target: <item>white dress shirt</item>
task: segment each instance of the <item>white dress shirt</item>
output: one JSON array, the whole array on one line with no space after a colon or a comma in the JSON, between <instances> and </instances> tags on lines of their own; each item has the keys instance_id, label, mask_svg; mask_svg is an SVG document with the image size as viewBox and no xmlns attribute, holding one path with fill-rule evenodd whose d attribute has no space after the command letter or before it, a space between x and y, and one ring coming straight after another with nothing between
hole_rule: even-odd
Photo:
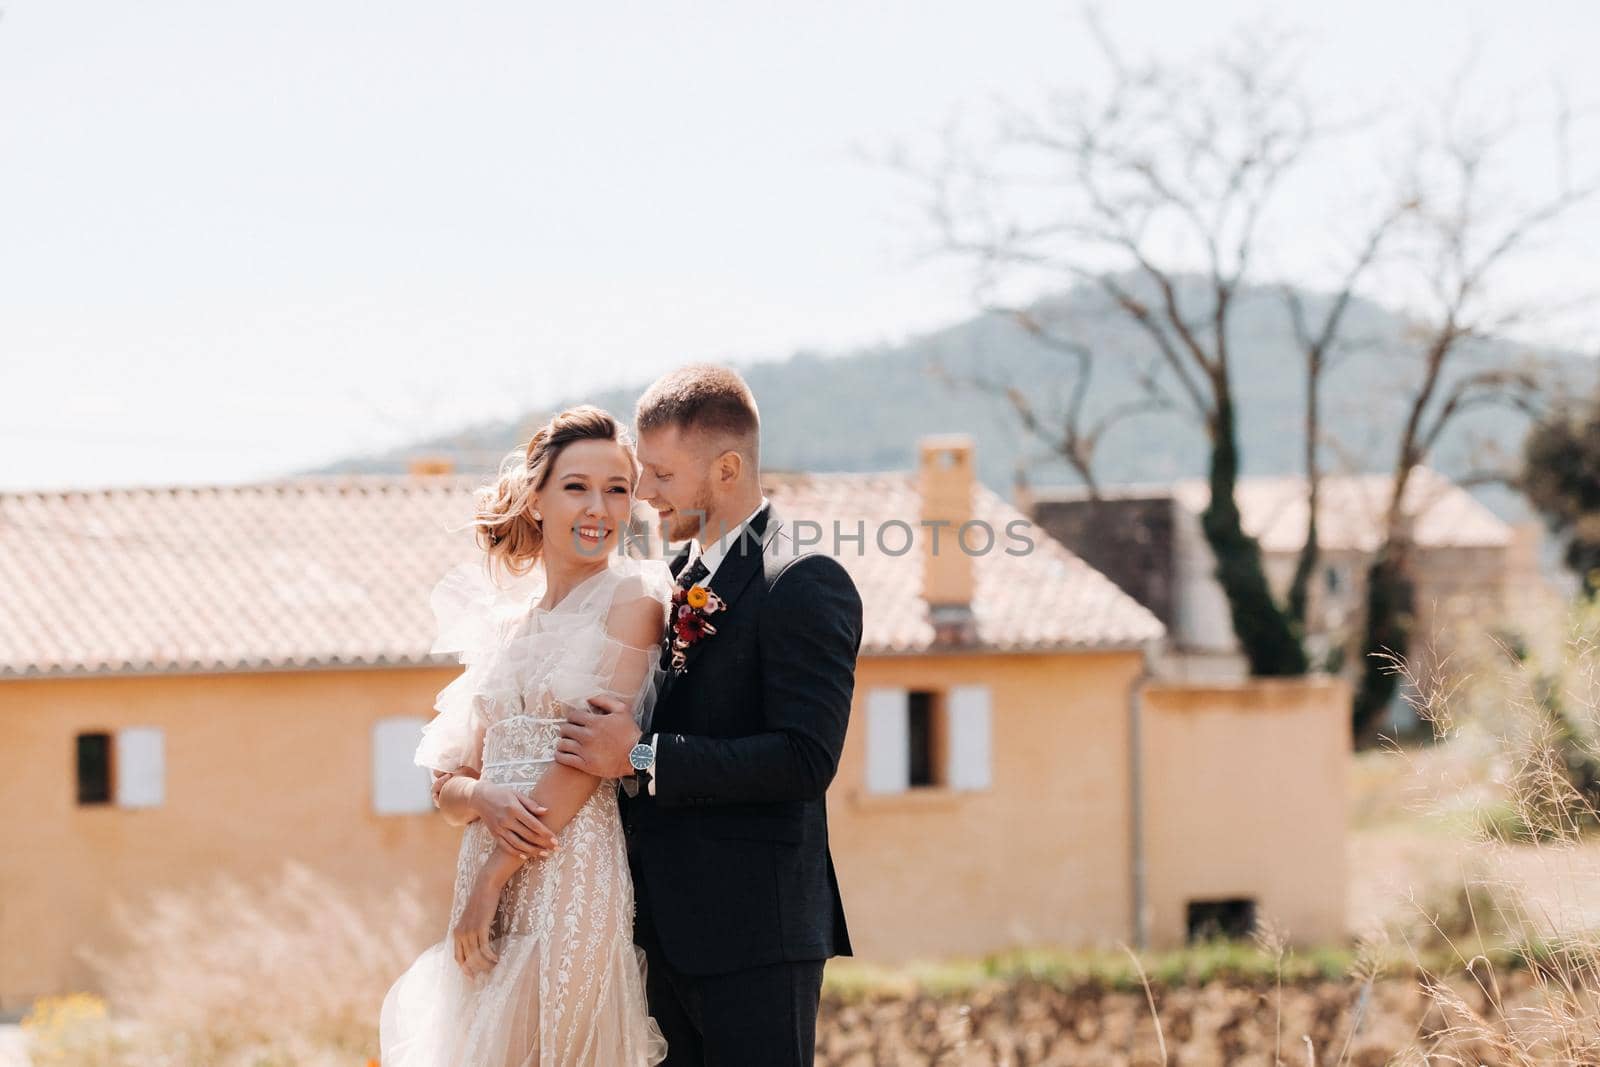
<instances>
[{"instance_id":1,"label":"white dress shirt","mask_svg":"<svg viewBox=\"0 0 1600 1067\"><path fill-rule=\"evenodd\" d=\"M733 547L738 545L747 527L762 510L769 506L769 500L764 495L757 507L739 524L708 547L703 547L697 537L690 540L690 554L684 568L692 567L696 559L703 559L708 573L700 584L709 585L721 564ZM659 771L659 762L652 766L647 789L648 795L655 795ZM659 750L658 745L659 733L652 733L651 746L655 750L659 761Z\"/></svg>"},{"instance_id":2,"label":"white dress shirt","mask_svg":"<svg viewBox=\"0 0 1600 1067\"><path fill-rule=\"evenodd\" d=\"M692 566L697 559L703 560L708 572L702 583L708 585L731 549L738 544L745 530L762 509L769 506L769 501L764 495L757 507L742 521L730 531L721 537L709 547L702 547L698 537L690 540L690 555L685 567Z\"/></svg>"}]
</instances>

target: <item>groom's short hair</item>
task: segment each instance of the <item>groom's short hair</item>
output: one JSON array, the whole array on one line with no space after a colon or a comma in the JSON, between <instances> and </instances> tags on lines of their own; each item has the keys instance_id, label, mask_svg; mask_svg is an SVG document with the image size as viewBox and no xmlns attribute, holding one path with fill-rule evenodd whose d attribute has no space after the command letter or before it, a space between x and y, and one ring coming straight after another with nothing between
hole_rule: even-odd
<instances>
[{"instance_id":1,"label":"groom's short hair","mask_svg":"<svg viewBox=\"0 0 1600 1067\"><path fill-rule=\"evenodd\" d=\"M638 401L634 418L639 434L671 426L685 433L702 433L737 446L753 464L758 462L759 444L759 414L753 394L741 376L730 368L707 363L690 364L668 373L651 385Z\"/></svg>"}]
</instances>

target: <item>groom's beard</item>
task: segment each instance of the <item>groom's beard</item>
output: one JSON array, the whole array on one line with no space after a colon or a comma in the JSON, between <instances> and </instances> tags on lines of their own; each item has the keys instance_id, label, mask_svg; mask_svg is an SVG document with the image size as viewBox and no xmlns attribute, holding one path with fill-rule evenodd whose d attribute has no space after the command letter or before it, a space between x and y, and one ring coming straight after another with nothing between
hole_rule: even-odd
<instances>
[{"instance_id":1,"label":"groom's beard","mask_svg":"<svg viewBox=\"0 0 1600 1067\"><path fill-rule=\"evenodd\" d=\"M697 497L695 501L686 508L678 508L666 517L664 535L665 539L672 542L682 542L700 535L703 529L715 530L715 523L710 516L712 500L709 488Z\"/></svg>"}]
</instances>

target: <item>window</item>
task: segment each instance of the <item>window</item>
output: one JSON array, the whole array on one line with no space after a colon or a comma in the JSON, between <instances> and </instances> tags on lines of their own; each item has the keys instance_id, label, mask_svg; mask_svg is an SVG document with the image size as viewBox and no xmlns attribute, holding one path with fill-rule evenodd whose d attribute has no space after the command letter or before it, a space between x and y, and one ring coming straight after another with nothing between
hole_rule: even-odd
<instances>
[{"instance_id":1,"label":"window","mask_svg":"<svg viewBox=\"0 0 1600 1067\"><path fill-rule=\"evenodd\" d=\"M1187 905L1187 936L1190 943L1202 942L1220 939L1237 940L1252 937L1256 928L1256 902L1248 897L1207 901L1190 901Z\"/></svg>"},{"instance_id":2,"label":"window","mask_svg":"<svg viewBox=\"0 0 1600 1067\"><path fill-rule=\"evenodd\" d=\"M107 733L82 733L76 739L77 789L77 802L81 805L105 804L111 801L111 735Z\"/></svg>"},{"instance_id":3,"label":"window","mask_svg":"<svg viewBox=\"0 0 1600 1067\"><path fill-rule=\"evenodd\" d=\"M86 806L115 803L119 807L131 809L160 807L164 801L164 732L157 727L131 727L114 732L90 732L79 734L76 739L77 785L78 804Z\"/></svg>"},{"instance_id":4,"label":"window","mask_svg":"<svg viewBox=\"0 0 1600 1067\"><path fill-rule=\"evenodd\" d=\"M937 735L939 725L935 719L935 694L924 691L913 691L907 694L908 738L908 785L913 788L943 785L941 767L936 755L940 739Z\"/></svg>"},{"instance_id":5,"label":"window","mask_svg":"<svg viewBox=\"0 0 1600 1067\"><path fill-rule=\"evenodd\" d=\"M943 692L879 687L867 692L867 792L888 795L929 788L972 790L988 789L992 782L990 692L985 686L957 686Z\"/></svg>"},{"instance_id":6,"label":"window","mask_svg":"<svg viewBox=\"0 0 1600 1067\"><path fill-rule=\"evenodd\" d=\"M374 812L385 815L425 813L433 811L431 792L431 776L428 770L415 764L414 757L425 719L413 716L399 716L381 719L373 726L372 801Z\"/></svg>"}]
</instances>

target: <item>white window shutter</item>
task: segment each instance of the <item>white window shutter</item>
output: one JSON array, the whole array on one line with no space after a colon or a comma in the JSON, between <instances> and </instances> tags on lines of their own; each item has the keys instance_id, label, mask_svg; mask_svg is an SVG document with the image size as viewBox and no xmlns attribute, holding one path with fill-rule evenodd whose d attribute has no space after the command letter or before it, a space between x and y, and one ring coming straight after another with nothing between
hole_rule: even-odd
<instances>
[{"instance_id":1,"label":"white window shutter","mask_svg":"<svg viewBox=\"0 0 1600 1067\"><path fill-rule=\"evenodd\" d=\"M958 686L947 693L949 752L948 782L952 788L962 790L980 790L989 788L992 783L992 734L991 695L987 686Z\"/></svg>"},{"instance_id":2,"label":"white window shutter","mask_svg":"<svg viewBox=\"0 0 1600 1067\"><path fill-rule=\"evenodd\" d=\"M908 789L910 772L908 693L904 688L873 688L867 694L866 783L869 793L883 794L903 792Z\"/></svg>"},{"instance_id":3,"label":"white window shutter","mask_svg":"<svg viewBox=\"0 0 1600 1067\"><path fill-rule=\"evenodd\" d=\"M430 812L433 808L431 793L431 775L428 769L415 765L413 758L425 720L419 716L387 717L373 726L372 760L372 804L377 814L406 814Z\"/></svg>"},{"instance_id":4,"label":"white window shutter","mask_svg":"<svg viewBox=\"0 0 1600 1067\"><path fill-rule=\"evenodd\" d=\"M118 805L127 808L151 808L161 806L164 800L164 734L160 727L136 727L117 731L113 771Z\"/></svg>"}]
</instances>

